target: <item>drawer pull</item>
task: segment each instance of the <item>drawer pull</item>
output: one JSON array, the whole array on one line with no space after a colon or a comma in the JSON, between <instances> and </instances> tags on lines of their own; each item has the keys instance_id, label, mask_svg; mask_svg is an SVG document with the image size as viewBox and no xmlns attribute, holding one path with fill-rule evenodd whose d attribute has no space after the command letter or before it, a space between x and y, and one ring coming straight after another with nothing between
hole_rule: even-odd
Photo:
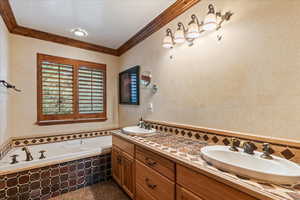
<instances>
[{"instance_id":1,"label":"drawer pull","mask_svg":"<svg viewBox=\"0 0 300 200\"><path fill-rule=\"evenodd\" d=\"M152 189L156 188L157 186L158 185L152 184L151 184L149 179L147 178L145 178L145 181L148 187Z\"/></svg>"},{"instance_id":2,"label":"drawer pull","mask_svg":"<svg viewBox=\"0 0 300 200\"><path fill-rule=\"evenodd\" d=\"M118 156L117 159L118 164L119 164L123 163L121 161L121 156Z\"/></svg>"},{"instance_id":3,"label":"drawer pull","mask_svg":"<svg viewBox=\"0 0 300 200\"><path fill-rule=\"evenodd\" d=\"M157 162L147 157L146 157L145 161L146 159L146 164L150 166L153 166L157 164Z\"/></svg>"}]
</instances>

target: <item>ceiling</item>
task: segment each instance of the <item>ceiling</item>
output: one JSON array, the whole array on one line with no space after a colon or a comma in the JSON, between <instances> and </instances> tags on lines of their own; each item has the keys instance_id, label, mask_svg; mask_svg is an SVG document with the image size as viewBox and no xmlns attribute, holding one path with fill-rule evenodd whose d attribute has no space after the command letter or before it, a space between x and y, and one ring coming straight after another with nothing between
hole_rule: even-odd
<instances>
[{"instance_id":1,"label":"ceiling","mask_svg":"<svg viewBox=\"0 0 300 200\"><path fill-rule=\"evenodd\" d=\"M9 0L11 6L14 14L17 21L18 25L75 39L115 49L118 48L172 4L176 2L176 0ZM84 28L90 34L85 38L80 38L73 35L70 31L72 28Z\"/></svg>"}]
</instances>

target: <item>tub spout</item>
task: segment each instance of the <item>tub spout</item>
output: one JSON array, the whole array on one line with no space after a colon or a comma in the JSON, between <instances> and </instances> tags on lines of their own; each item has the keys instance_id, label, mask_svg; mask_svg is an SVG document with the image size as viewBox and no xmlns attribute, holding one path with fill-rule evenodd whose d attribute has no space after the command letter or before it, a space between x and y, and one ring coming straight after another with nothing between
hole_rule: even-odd
<instances>
[{"instance_id":1,"label":"tub spout","mask_svg":"<svg viewBox=\"0 0 300 200\"><path fill-rule=\"evenodd\" d=\"M28 148L27 147L23 147L22 150L23 151L25 151L26 155L26 161L32 161L33 159L33 158Z\"/></svg>"}]
</instances>

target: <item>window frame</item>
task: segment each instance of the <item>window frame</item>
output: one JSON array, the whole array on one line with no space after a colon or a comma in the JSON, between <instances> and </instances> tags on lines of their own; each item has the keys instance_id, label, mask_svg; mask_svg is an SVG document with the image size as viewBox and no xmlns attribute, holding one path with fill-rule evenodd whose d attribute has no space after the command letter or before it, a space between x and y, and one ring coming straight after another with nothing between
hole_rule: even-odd
<instances>
[{"instance_id":1,"label":"window frame","mask_svg":"<svg viewBox=\"0 0 300 200\"><path fill-rule=\"evenodd\" d=\"M106 65L102 64L85 61L80 60L61 57L37 53L37 120L36 124L41 126L46 125L64 124L77 123L90 122L107 121L107 84ZM42 62L44 61L51 62L59 64L70 65L73 67L73 114L64 114L48 115L44 115L42 107L43 105L42 101L43 95L42 90L43 92L42 85L43 81L42 80ZM104 86L103 98L104 111L102 113L82 114L79 113L79 108L78 87L79 83L78 82L78 73L79 67L84 67L92 68L104 71L103 78L104 78L103 82Z\"/></svg>"}]
</instances>

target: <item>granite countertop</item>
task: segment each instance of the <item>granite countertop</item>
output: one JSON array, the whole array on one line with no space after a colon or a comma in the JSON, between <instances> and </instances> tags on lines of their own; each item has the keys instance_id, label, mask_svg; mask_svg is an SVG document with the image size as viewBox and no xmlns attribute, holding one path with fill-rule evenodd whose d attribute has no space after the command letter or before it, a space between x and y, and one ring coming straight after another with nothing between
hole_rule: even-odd
<instances>
[{"instance_id":1,"label":"granite countertop","mask_svg":"<svg viewBox=\"0 0 300 200\"><path fill-rule=\"evenodd\" d=\"M207 175L211 175L218 180L231 186L250 194L255 194L256 197L260 199L292 200L300 200L300 185L288 186L290 185L277 185L268 183L264 183L260 181L237 176L233 174L220 170L212 166L202 159L200 153L200 149L208 144L206 142L175 135L171 133L155 133L148 136L147 135L139 136L132 136L124 134L119 130L112 131L113 134L141 146L145 147L165 156L180 164L182 164Z\"/></svg>"}]
</instances>

